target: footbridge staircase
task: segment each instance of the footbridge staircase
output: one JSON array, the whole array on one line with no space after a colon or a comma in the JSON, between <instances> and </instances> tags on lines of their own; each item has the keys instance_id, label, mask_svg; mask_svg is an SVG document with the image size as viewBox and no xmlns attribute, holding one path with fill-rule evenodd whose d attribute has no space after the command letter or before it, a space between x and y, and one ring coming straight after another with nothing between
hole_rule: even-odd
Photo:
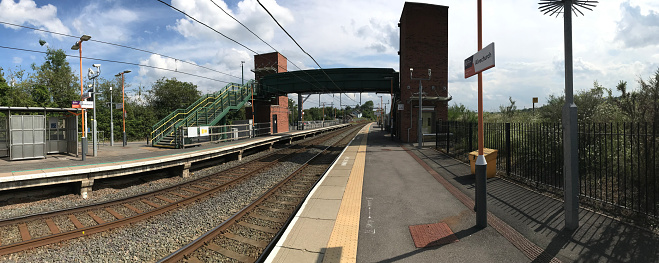
<instances>
[{"instance_id":1,"label":"footbridge staircase","mask_svg":"<svg viewBox=\"0 0 659 263\"><path fill-rule=\"evenodd\" d=\"M180 139L181 127L204 126L213 126L218 124L229 112L239 110L252 96L253 87L255 83L250 81L244 85L230 83L221 90L211 94L204 95L185 109L178 109L174 111L153 126L150 135L151 144L156 147L175 148L179 148L182 146Z\"/></svg>"}]
</instances>

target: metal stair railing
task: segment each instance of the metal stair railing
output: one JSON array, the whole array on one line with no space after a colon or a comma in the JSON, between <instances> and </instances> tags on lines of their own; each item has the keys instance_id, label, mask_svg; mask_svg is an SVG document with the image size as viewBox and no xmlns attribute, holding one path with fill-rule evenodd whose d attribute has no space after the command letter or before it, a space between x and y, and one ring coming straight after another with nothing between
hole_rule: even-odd
<instances>
[{"instance_id":1,"label":"metal stair railing","mask_svg":"<svg viewBox=\"0 0 659 263\"><path fill-rule=\"evenodd\" d=\"M251 96L251 89L255 81L249 81L246 85L242 86L233 83L226 86L221 90L213 94L206 95L201 98L184 110L179 109L173 112L154 126L151 138L152 145L158 144L161 139L169 135L178 137L178 127L185 126L216 125L231 109L236 110L243 106Z\"/></svg>"}]
</instances>

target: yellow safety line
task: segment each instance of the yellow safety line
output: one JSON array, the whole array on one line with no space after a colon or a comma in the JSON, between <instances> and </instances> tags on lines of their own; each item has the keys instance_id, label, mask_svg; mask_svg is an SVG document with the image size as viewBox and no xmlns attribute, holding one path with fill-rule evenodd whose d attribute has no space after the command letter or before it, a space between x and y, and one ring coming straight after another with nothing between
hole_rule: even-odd
<instances>
[{"instance_id":1,"label":"yellow safety line","mask_svg":"<svg viewBox=\"0 0 659 263\"><path fill-rule=\"evenodd\" d=\"M345 262L356 262L361 204L362 191L365 163L365 159L367 135L371 124L364 127L360 132L363 136L356 155L354 165L351 171L335 223L327 247L323 260L324 263Z\"/></svg>"}]
</instances>

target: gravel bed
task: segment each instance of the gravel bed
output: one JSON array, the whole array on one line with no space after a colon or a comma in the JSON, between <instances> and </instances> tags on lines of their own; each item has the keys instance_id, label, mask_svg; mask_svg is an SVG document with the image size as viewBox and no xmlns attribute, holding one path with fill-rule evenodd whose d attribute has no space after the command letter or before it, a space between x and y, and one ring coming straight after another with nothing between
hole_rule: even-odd
<instances>
[{"instance_id":1,"label":"gravel bed","mask_svg":"<svg viewBox=\"0 0 659 263\"><path fill-rule=\"evenodd\" d=\"M2 233L1 239L1 244L4 245L10 244L22 241L22 240L19 229L15 226L6 226L0 228L0 233Z\"/></svg>"},{"instance_id":2,"label":"gravel bed","mask_svg":"<svg viewBox=\"0 0 659 263\"><path fill-rule=\"evenodd\" d=\"M292 209L295 207L292 205L278 203L272 202L266 202L263 204L262 205L270 208L287 210Z\"/></svg>"},{"instance_id":3,"label":"gravel bed","mask_svg":"<svg viewBox=\"0 0 659 263\"><path fill-rule=\"evenodd\" d=\"M60 231L61 232L72 231L76 229L75 225L69 220L67 216L63 215L61 215L53 218L54 223L57 225Z\"/></svg>"},{"instance_id":4,"label":"gravel bed","mask_svg":"<svg viewBox=\"0 0 659 263\"><path fill-rule=\"evenodd\" d=\"M289 217L285 214L287 213L268 211L270 210L258 209L258 207L256 213L266 216L280 219Z\"/></svg>"},{"instance_id":5,"label":"gravel bed","mask_svg":"<svg viewBox=\"0 0 659 263\"><path fill-rule=\"evenodd\" d=\"M108 212L104 210L93 210L92 212L100 218L106 222L111 222L117 220L113 215Z\"/></svg>"},{"instance_id":6,"label":"gravel bed","mask_svg":"<svg viewBox=\"0 0 659 263\"><path fill-rule=\"evenodd\" d=\"M270 228L275 229L281 228L280 227L284 224L282 223L274 222L258 218L250 217L246 217L241 221L252 224Z\"/></svg>"},{"instance_id":7,"label":"gravel bed","mask_svg":"<svg viewBox=\"0 0 659 263\"><path fill-rule=\"evenodd\" d=\"M0 206L0 220L26 215L77 207L81 206L124 198L169 187L213 174L268 154L268 152L260 152L248 156L244 156L242 161L232 161L220 164L220 165L199 170L193 172L190 177L186 178L179 176L169 178L165 178L150 182L121 189L115 189L107 188L92 191L89 195L89 199L83 199L77 194L71 194L33 202Z\"/></svg>"},{"instance_id":8,"label":"gravel bed","mask_svg":"<svg viewBox=\"0 0 659 263\"><path fill-rule=\"evenodd\" d=\"M26 223L29 232L32 238L37 238L49 235L51 234L50 230L45 221L39 220L34 220Z\"/></svg>"},{"instance_id":9,"label":"gravel bed","mask_svg":"<svg viewBox=\"0 0 659 263\"><path fill-rule=\"evenodd\" d=\"M203 262L213 262L234 263L243 263L241 262L236 260L225 256L212 250L211 250L204 247L191 254L201 260Z\"/></svg>"},{"instance_id":10,"label":"gravel bed","mask_svg":"<svg viewBox=\"0 0 659 263\"><path fill-rule=\"evenodd\" d=\"M0 256L0 262L152 262L161 259L219 224L257 198L264 192L321 150L314 148L303 154L298 154L288 161L279 163L274 167L224 192L175 210L160 216L153 217L129 226L94 235L86 236L58 244L49 245L30 250L9 255ZM104 196L94 193L90 199L84 200L78 197L74 200L70 198L76 205L87 203L98 202L102 199L110 200L122 196L128 196L157 187L179 183L183 181L180 177L164 179L116 191L113 196ZM231 230L234 234L257 240L267 241L275 235L235 225ZM52 203L47 209L45 207L32 209L13 206L14 217L18 211L43 211L72 206L70 201L67 206L59 207L67 200L65 197L50 199ZM194 172L194 178L226 169L229 165L221 165ZM227 258L213 252L209 261L230 262ZM280 218L284 216L260 210L263 215ZM136 203L132 205L141 209L151 209L145 204ZM331 144L341 136L337 136L324 144ZM123 214L127 209L117 207L116 210ZM83 221L84 214L77 218L86 225ZM93 224L97 224L89 216L85 214ZM255 155L250 155L243 159L245 161ZM35 206L44 206L47 202Z\"/></svg>"},{"instance_id":11,"label":"gravel bed","mask_svg":"<svg viewBox=\"0 0 659 263\"><path fill-rule=\"evenodd\" d=\"M147 204L140 201L135 201L137 202L131 202L130 204L134 207L142 211L142 212L146 212L154 209L154 208Z\"/></svg>"},{"instance_id":12,"label":"gravel bed","mask_svg":"<svg viewBox=\"0 0 659 263\"><path fill-rule=\"evenodd\" d=\"M125 217L127 217L132 216L138 214L133 211L129 209L122 205L116 205L118 206L113 206L111 207L112 209Z\"/></svg>"},{"instance_id":13,"label":"gravel bed","mask_svg":"<svg viewBox=\"0 0 659 263\"><path fill-rule=\"evenodd\" d=\"M223 237L217 237L212 242L231 251L239 253L248 256L256 258L260 255L261 249L247 244Z\"/></svg>"},{"instance_id":14,"label":"gravel bed","mask_svg":"<svg viewBox=\"0 0 659 263\"><path fill-rule=\"evenodd\" d=\"M93 226L97 225L97 222L93 220L94 219L85 212L82 213L76 213L74 214L75 216L82 225L86 227Z\"/></svg>"}]
</instances>

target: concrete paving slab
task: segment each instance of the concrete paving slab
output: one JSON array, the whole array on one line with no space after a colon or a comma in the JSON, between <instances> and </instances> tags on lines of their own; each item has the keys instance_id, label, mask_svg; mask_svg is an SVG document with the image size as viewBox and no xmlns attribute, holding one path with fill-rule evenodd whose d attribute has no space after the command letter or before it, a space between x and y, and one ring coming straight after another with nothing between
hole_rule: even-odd
<instances>
[{"instance_id":1,"label":"concrete paving slab","mask_svg":"<svg viewBox=\"0 0 659 263\"><path fill-rule=\"evenodd\" d=\"M320 185L312 197L312 199L338 200L342 200L345 189L345 186Z\"/></svg>"},{"instance_id":2,"label":"concrete paving slab","mask_svg":"<svg viewBox=\"0 0 659 263\"><path fill-rule=\"evenodd\" d=\"M345 187L348 181L349 176L340 176L334 175L336 176L331 176L324 179L323 185L330 186L338 186Z\"/></svg>"},{"instance_id":3,"label":"concrete paving slab","mask_svg":"<svg viewBox=\"0 0 659 263\"><path fill-rule=\"evenodd\" d=\"M333 220L314 219L302 217L298 217L295 226L289 234L282 247L286 247L309 251L318 253L323 252L326 247L328 241L335 221Z\"/></svg>"},{"instance_id":4,"label":"concrete paving slab","mask_svg":"<svg viewBox=\"0 0 659 263\"><path fill-rule=\"evenodd\" d=\"M282 263L299 262L306 262L313 263L311 262L321 263L323 258L324 253L305 251L297 249L294 249L283 247L279 249L279 250L277 255L272 262Z\"/></svg>"},{"instance_id":5,"label":"concrete paving slab","mask_svg":"<svg viewBox=\"0 0 659 263\"><path fill-rule=\"evenodd\" d=\"M314 219L335 220L337 216L342 199L335 200L337 199L331 200L311 198L300 215L300 217Z\"/></svg>"}]
</instances>

